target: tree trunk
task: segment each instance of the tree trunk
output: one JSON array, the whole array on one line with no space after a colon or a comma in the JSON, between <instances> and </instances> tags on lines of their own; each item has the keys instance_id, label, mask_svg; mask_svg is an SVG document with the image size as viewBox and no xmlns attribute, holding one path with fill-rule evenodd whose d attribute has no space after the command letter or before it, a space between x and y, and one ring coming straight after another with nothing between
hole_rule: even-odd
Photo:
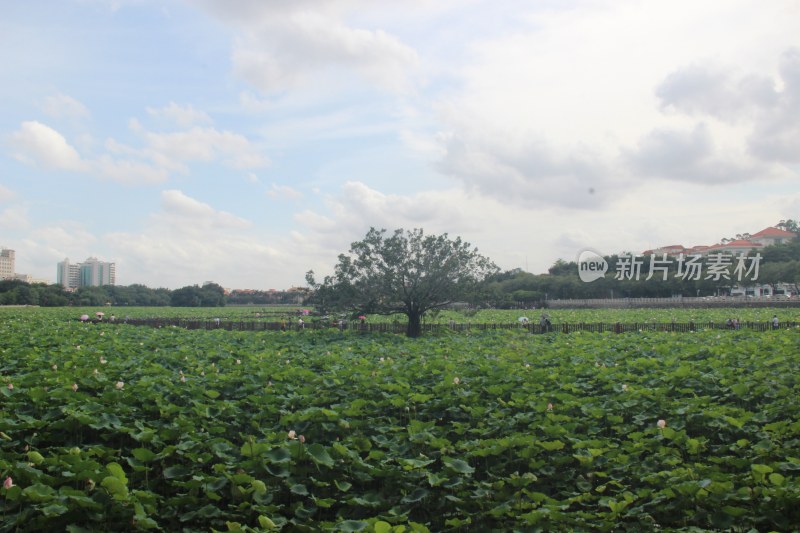
<instances>
[{"instance_id":1,"label":"tree trunk","mask_svg":"<svg viewBox=\"0 0 800 533\"><path fill-rule=\"evenodd\" d=\"M417 311L407 311L408 320L407 333L407 337L415 338L421 336L421 314Z\"/></svg>"}]
</instances>

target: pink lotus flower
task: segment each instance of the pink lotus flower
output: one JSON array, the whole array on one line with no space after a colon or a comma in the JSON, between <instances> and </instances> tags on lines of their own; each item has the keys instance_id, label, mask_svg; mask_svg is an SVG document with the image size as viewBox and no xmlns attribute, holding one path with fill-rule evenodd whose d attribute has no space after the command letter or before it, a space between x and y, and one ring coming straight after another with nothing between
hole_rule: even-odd
<instances>
[{"instance_id":1,"label":"pink lotus flower","mask_svg":"<svg viewBox=\"0 0 800 533\"><path fill-rule=\"evenodd\" d=\"M660 429L664 429L667 425L666 421L664 419L660 419L657 423L657 427Z\"/></svg>"},{"instance_id":2,"label":"pink lotus flower","mask_svg":"<svg viewBox=\"0 0 800 533\"><path fill-rule=\"evenodd\" d=\"M122 381L117 381L115 385L116 389L120 390L124 388L124 382Z\"/></svg>"},{"instance_id":3,"label":"pink lotus flower","mask_svg":"<svg viewBox=\"0 0 800 533\"><path fill-rule=\"evenodd\" d=\"M547 411L553 411L554 407L552 403L550 401L547 405Z\"/></svg>"},{"instance_id":4,"label":"pink lotus flower","mask_svg":"<svg viewBox=\"0 0 800 533\"><path fill-rule=\"evenodd\" d=\"M3 487L7 490L13 487L14 486L12 478L9 476L4 480Z\"/></svg>"},{"instance_id":5,"label":"pink lotus flower","mask_svg":"<svg viewBox=\"0 0 800 533\"><path fill-rule=\"evenodd\" d=\"M300 435L299 437L299 441L300 443L304 443L305 442L305 438L304 435Z\"/></svg>"},{"instance_id":6,"label":"pink lotus flower","mask_svg":"<svg viewBox=\"0 0 800 533\"><path fill-rule=\"evenodd\" d=\"M9 390L13 390L14 388L13 384L12 383L8 383L7 385L7 389Z\"/></svg>"},{"instance_id":7,"label":"pink lotus flower","mask_svg":"<svg viewBox=\"0 0 800 533\"><path fill-rule=\"evenodd\" d=\"M460 384L460 378L458 377L454 377L453 379L453 383L456 385Z\"/></svg>"},{"instance_id":8,"label":"pink lotus flower","mask_svg":"<svg viewBox=\"0 0 800 533\"><path fill-rule=\"evenodd\" d=\"M296 440L297 440L297 436L295 430L290 430L287 435L289 439Z\"/></svg>"},{"instance_id":9,"label":"pink lotus flower","mask_svg":"<svg viewBox=\"0 0 800 533\"><path fill-rule=\"evenodd\" d=\"M73 383L71 387L73 391L73 392L77 392L78 388L78 387L77 383Z\"/></svg>"}]
</instances>

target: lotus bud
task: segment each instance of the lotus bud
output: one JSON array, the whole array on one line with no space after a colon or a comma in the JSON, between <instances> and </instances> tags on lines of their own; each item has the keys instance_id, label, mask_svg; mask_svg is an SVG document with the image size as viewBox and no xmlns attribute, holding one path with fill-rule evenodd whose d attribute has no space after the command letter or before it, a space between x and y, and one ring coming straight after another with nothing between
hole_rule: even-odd
<instances>
[{"instance_id":1,"label":"lotus bud","mask_svg":"<svg viewBox=\"0 0 800 533\"><path fill-rule=\"evenodd\" d=\"M122 381L117 381L115 385L116 389L120 390L123 389L124 386L124 382Z\"/></svg>"},{"instance_id":2,"label":"lotus bud","mask_svg":"<svg viewBox=\"0 0 800 533\"><path fill-rule=\"evenodd\" d=\"M3 485L3 487L7 490L13 487L14 486L12 478L9 476L5 478Z\"/></svg>"},{"instance_id":3,"label":"lotus bud","mask_svg":"<svg viewBox=\"0 0 800 533\"><path fill-rule=\"evenodd\" d=\"M71 389L74 391L72 392L77 392L78 388L78 387L77 383L73 383L71 387Z\"/></svg>"},{"instance_id":4,"label":"lotus bud","mask_svg":"<svg viewBox=\"0 0 800 533\"><path fill-rule=\"evenodd\" d=\"M664 429L667 425L666 421L664 419L660 419L657 423L657 427L660 429Z\"/></svg>"}]
</instances>

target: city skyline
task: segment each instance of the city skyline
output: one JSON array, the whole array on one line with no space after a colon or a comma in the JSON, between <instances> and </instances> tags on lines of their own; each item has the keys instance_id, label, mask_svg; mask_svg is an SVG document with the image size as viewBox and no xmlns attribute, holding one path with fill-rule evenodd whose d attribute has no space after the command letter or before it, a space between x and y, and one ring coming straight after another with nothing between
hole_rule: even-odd
<instances>
[{"instance_id":1,"label":"city skyline","mask_svg":"<svg viewBox=\"0 0 800 533\"><path fill-rule=\"evenodd\" d=\"M67 0L56 3L6 2L0 10L2 77L0 119L0 233L3 245L16 251L17 272L52 280L53 266L66 257L108 257L120 271L116 284L176 288L212 280L226 287L265 289L303 285L306 270L328 275L341 254L371 228L422 228L428 233L461 236L502 268L544 272L558 259L572 261L586 248L613 252L647 250L675 242L714 243L726 236L800 217L800 40L795 29L800 7L793 1L688 2L655 3L573 0L562 2L418 0L402 3L352 0L302 1Z\"/></svg>"}]
</instances>

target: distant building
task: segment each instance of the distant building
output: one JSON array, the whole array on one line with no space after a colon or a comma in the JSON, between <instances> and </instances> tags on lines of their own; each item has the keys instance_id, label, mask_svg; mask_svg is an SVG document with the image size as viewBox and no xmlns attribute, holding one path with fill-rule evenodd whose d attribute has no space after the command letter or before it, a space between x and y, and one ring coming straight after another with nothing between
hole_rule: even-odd
<instances>
[{"instance_id":1,"label":"distant building","mask_svg":"<svg viewBox=\"0 0 800 533\"><path fill-rule=\"evenodd\" d=\"M796 237L795 233L773 227L769 227L750 236L750 241L759 243L765 246L780 244L784 244Z\"/></svg>"},{"instance_id":2,"label":"distant building","mask_svg":"<svg viewBox=\"0 0 800 533\"><path fill-rule=\"evenodd\" d=\"M90 257L85 262L75 264L71 263L67 257L64 261L58 263L57 270L57 283L66 289L75 289L87 286L94 286L115 285L115 263L99 261L96 257Z\"/></svg>"},{"instance_id":3,"label":"distant building","mask_svg":"<svg viewBox=\"0 0 800 533\"><path fill-rule=\"evenodd\" d=\"M746 254L750 252L758 252L764 248L764 244L753 240L743 239L737 239L724 244L720 244L709 247L700 254L711 253L720 253L734 255Z\"/></svg>"},{"instance_id":4,"label":"distant building","mask_svg":"<svg viewBox=\"0 0 800 533\"><path fill-rule=\"evenodd\" d=\"M721 243L709 246L695 246L688 248L681 245L670 245L643 252L644 255L657 255L666 254L670 256L687 255L704 255L712 253L719 253L735 255L760 252L767 246L778 244L784 244L795 238L797 234L774 227L768 227L754 234L737 235L735 240L731 239L723 239Z\"/></svg>"},{"instance_id":5,"label":"distant building","mask_svg":"<svg viewBox=\"0 0 800 533\"><path fill-rule=\"evenodd\" d=\"M15 251L13 250L3 248L0 252L0 279L13 279L15 276Z\"/></svg>"}]
</instances>

